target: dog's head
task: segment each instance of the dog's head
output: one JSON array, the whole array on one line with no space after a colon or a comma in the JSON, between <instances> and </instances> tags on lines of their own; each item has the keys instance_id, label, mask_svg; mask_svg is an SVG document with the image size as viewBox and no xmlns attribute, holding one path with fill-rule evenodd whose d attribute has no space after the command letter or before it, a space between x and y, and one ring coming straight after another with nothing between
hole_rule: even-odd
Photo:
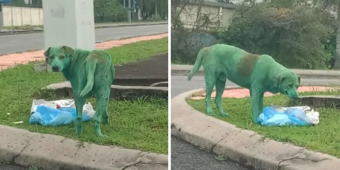
<instances>
[{"instance_id":1,"label":"dog's head","mask_svg":"<svg viewBox=\"0 0 340 170\"><path fill-rule=\"evenodd\" d=\"M46 50L44 54L46 58L46 63L50 65L52 69L53 72L60 72L62 71L69 65L70 61L70 57L74 51L71 47L65 46L61 46L63 47L50 47Z\"/></svg>"},{"instance_id":2,"label":"dog's head","mask_svg":"<svg viewBox=\"0 0 340 170\"><path fill-rule=\"evenodd\" d=\"M282 72L278 77L278 85L280 92L280 93L285 94L291 99L296 99L299 97L298 94L297 90L300 85L300 76L290 71L284 71L286 72Z\"/></svg>"}]
</instances>

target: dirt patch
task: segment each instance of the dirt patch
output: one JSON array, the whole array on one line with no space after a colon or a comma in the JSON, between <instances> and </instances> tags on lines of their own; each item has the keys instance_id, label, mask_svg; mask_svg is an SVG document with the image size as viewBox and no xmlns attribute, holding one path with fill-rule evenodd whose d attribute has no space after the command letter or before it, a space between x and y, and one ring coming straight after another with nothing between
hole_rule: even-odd
<instances>
[{"instance_id":1,"label":"dirt patch","mask_svg":"<svg viewBox=\"0 0 340 170\"><path fill-rule=\"evenodd\" d=\"M168 76L168 53L166 52L167 53L162 53L150 58L151 59L135 62L129 63L122 65L119 66L115 66L116 70L116 80L119 79L166 79L167 82Z\"/></svg>"}]
</instances>

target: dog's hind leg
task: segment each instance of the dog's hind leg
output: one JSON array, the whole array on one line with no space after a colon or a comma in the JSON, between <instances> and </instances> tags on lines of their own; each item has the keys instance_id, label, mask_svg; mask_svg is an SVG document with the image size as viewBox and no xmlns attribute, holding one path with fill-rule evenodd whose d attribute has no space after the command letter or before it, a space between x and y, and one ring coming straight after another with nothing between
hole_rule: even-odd
<instances>
[{"instance_id":1,"label":"dog's hind leg","mask_svg":"<svg viewBox=\"0 0 340 170\"><path fill-rule=\"evenodd\" d=\"M105 88L105 90L103 86L103 89L101 89L97 92L96 97L96 112L94 118L93 116L94 126L95 132L97 136L102 137L107 137L107 136L102 134L100 126L100 121L102 120L102 116L106 113L107 115L107 110L106 110L108 105L110 94L110 88ZM105 119L105 116L104 117ZM108 122L108 119L107 120Z\"/></svg>"},{"instance_id":2,"label":"dog's hind leg","mask_svg":"<svg viewBox=\"0 0 340 170\"><path fill-rule=\"evenodd\" d=\"M222 97L224 90L226 82L226 79L224 79L218 78L216 81L216 94L215 103L218 110L221 116L225 116L223 117L229 116L228 114L223 111L222 104Z\"/></svg>"},{"instance_id":3,"label":"dog's hind leg","mask_svg":"<svg viewBox=\"0 0 340 170\"><path fill-rule=\"evenodd\" d=\"M86 98L77 96L73 97L75 98L76 112L76 120L75 122L76 134L79 135L82 133L82 126L83 122L82 117L83 109L84 103L85 105Z\"/></svg>"},{"instance_id":4,"label":"dog's hind leg","mask_svg":"<svg viewBox=\"0 0 340 170\"><path fill-rule=\"evenodd\" d=\"M103 124L108 124L109 122L109 118L107 109L105 109L103 115L102 116L102 120Z\"/></svg>"},{"instance_id":5,"label":"dog's hind leg","mask_svg":"<svg viewBox=\"0 0 340 170\"><path fill-rule=\"evenodd\" d=\"M216 82L216 76L213 74L207 74L205 75L206 91L206 95L205 99L206 109L208 115L214 116L215 114L212 108L211 103L211 95Z\"/></svg>"}]
</instances>

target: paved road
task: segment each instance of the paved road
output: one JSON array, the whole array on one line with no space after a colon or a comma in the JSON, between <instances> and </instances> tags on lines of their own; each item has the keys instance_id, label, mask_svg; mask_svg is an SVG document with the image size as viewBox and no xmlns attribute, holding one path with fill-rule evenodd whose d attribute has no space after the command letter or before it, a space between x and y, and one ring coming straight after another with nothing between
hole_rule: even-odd
<instances>
[{"instance_id":1,"label":"paved road","mask_svg":"<svg viewBox=\"0 0 340 170\"><path fill-rule=\"evenodd\" d=\"M0 170L26 170L29 168L25 168L17 166L9 165L0 163Z\"/></svg>"},{"instance_id":2,"label":"paved road","mask_svg":"<svg viewBox=\"0 0 340 170\"><path fill-rule=\"evenodd\" d=\"M30 34L24 34L4 35L0 36L0 55L19 52L24 52L30 50L44 49L44 44L43 33L32 33ZM109 40L125 38L139 36L156 34L168 32L168 24L162 25L138 26L122 27L118 27L95 29L96 38L96 42L101 42Z\"/></svg>"},{"instance_id":3,"label":"paved road","mask_svg":"<svg viewBox=\"0 0 340 170\"><path fill-rule=\"evenodd\" d=\"M209 153L205 152L190 144L182 140L172 136L171 151L172 155L171 162L172 170L222 170L250 170L242 166L237 164L237 163L229 161L222 162L215 159L216 155ZM199 76L193 77L191 81L187 81L186 76L171 76L171 92L172 98L176 96L181 93L191 90L200 88L204 88L204 78ZM319 85L340 85L340 80L324 80L320 81L319 79L302 79L302 84ZM227 82L227 87L237 86L233 83Z\"/></svg>"}]
</instances>

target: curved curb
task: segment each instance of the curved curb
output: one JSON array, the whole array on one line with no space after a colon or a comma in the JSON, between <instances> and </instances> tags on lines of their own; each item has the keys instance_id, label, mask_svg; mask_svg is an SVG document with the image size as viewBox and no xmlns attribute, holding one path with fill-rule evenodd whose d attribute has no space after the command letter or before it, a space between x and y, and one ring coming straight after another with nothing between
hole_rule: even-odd
<instances>
[{"instance_id":1,"label":"curved curb","mask_svg":"<svg viewBox=\"0 0 340 170\"><path fill-rule=\"evenodd\" d=\"M61 169L84 170L116 170L131 169L164 170L168 170L168 156L163 154L149 153L136 150L126 149L115 147L105 146L81 142L60 136L30 132L24 129L21 129L0 125L0 159L10 163L27 167L33 165L45 169Z\"/></svg>"},{"instance_id":2,"label":"curved curb","mask_svg":"<svg viewBox=\"0 0 340 170\"><path fill-rule=\"evenodd\" d=\"M171 115L171 134L202 148L224 157L261 170L327 170L338 170L340 165L340 159L326 154L312 151L286 143L279 142L265 138L255 132L238 128L236 126L201 113L190 106L185 100L186 98L191 96L194 93L202 90L201 88L183 93L173 98L171 102L171 106L172 110Z\"/></svg>"}]
</instances>

